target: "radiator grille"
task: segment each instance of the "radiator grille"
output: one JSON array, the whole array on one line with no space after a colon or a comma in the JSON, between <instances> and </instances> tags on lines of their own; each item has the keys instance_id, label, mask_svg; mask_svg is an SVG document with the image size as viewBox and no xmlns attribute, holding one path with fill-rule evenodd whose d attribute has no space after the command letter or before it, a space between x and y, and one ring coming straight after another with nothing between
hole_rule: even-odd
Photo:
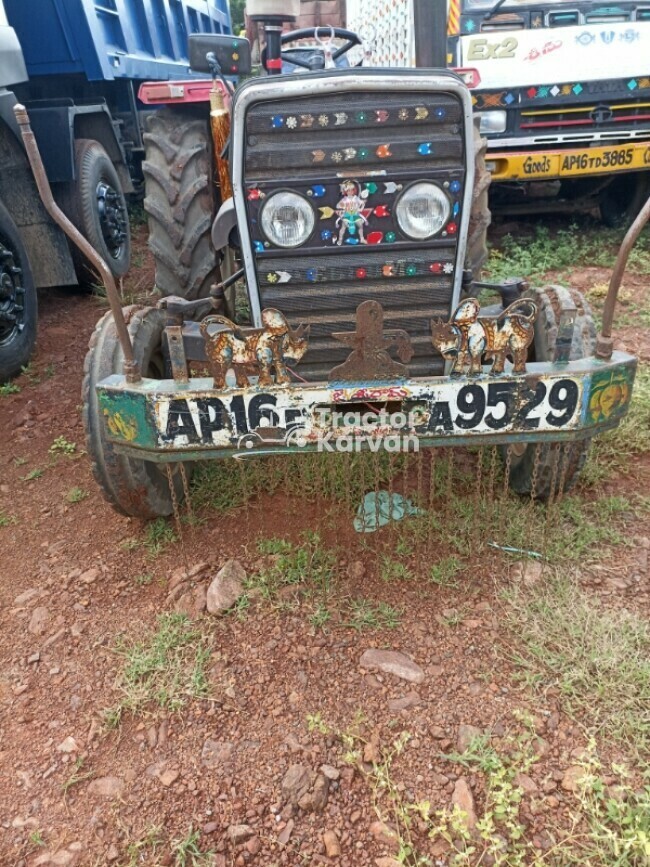
<instances>
[{"instance_id":1,"label":"radiator grille","mask_svg":"<svg viewBox=\"0 0 650 867\"><path fill-rule=\"evenodd\" d=\"M262 307L276 307L284 312L293 326L301 322L311 324L310 348L297 371L308 380L324 379L331 368L345 359L350 350L331 337L333 332L354 330L356 307L366 299L378 300L385 309L385 328L403 328L410 334L416 353L409 367L412 376L440 374L443 365L432 346L429 321L434 316L449 316L452 299L465 180L465 153L463 107L455 93L440 91L409 91L406 84L403 90L378 93L332 93L309 99L305 97L254 102L246 113L244 174L247 213ZM272 247L261 232L259 217L266 198L278 189L290 189L309 198L316 214L315 229L304 246L289 251ZM414 243L402 233L393 213L399 196L413 181L434 180L445 190L450 202L450 219L440 234L431 241ZM336 208L342 197L341 184L346 178L354 182L356 195L363 200L365 244L361 245L359 234L345 231L340 239Z\"/></svg>"}]
</instances>

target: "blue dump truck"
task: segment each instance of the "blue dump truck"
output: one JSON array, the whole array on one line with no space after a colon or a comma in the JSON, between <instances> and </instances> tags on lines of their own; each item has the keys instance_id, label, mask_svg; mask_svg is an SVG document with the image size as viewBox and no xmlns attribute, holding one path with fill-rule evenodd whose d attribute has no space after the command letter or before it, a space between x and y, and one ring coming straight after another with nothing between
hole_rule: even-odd
<instances>
[{"instance_id":1,"label":"blue dump truck","mask_svg":"<svg viewBox=\"0 0 650 867\"><path fill-rule=\"evenodd\" d=\"M125 196L141 188L143 106L136 95L140 81L190 78L186 39L193 33L230 33L231 25L227 0L4 0L0 0L0 383L16 375L29 360L36 337L37 308L36 287L90 283L94 278L87 264L47 214L38 196L12 110L17 103L26 104L56 202L108 263L115 276L121 277L129 268L130 240Z\"/></svg>"}]
</instances>

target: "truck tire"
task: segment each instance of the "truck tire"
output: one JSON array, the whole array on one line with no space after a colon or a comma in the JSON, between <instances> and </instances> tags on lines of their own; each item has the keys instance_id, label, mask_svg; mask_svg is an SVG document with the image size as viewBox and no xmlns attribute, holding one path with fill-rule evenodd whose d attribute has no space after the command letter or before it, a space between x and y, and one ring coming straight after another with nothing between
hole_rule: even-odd
<instances>
[{"instance_id":1,"label":"truck tire","mask_svg":"<svg viewBox=\"0 0 650 867\"><path fill-rule=\"evenodd\" d=\"M593 356L596 339L596 329L590 307L579 290L556 286L547 286L543 288L532 288L523 293L523 298L530 298L538 304L539 312L535 325L534 356L531 360L540 361L553 361L557 339L560 313L567 304L575 304L577 311L574 323L569 361ZM536 447L534 443L520 447L511 445L511 466L509 480L510 487L518 494L531 495L532 489ZM559 472L555 472L556 460L550 443L540 443L538 447L538 468L534 495L536 499L545 500L559 492ZM585 462L591 441L587 439L575 442L569 451L566 466L563 470L564 482L562 490L566 492L573 486ZM507 454L506 446L500 448L504 462ZM553 490L553 478L555 473L555 490Z\"/></svg>"},{"instance_id":2,"label":"truck tire","mask_svg":"<svg viewBox=\"0 0 650 867\"><path fill-rule=\"evenodd\" d=\"M185 110L169 108L158 111L148 119L148 131L144 136L146 158L142 166L145 179L145 194L144 207L148 215L149 246L154 258L156 288L163 296L175 295L191 299L206 297L212 284L220 280L217 255L212 245L210 234L216 208L212 181L212 146L207 119Z\"/></svg>"},{"instance_id":3,"label":"truck tire","mask_svg":"<svg viewBox=\"0 0 650 867\"><path fill-rule=\"evenodd\" d=\"M21 372L22 368L28 364L35 345L37 330L37 295L26 251L16 225L5 207L0 202L0 383L4 383Z\"/></svg>"},{"instance_id":4,"label":"truck tire","mask_svg":"<svg viewBox=\"0 0 650 867\"><path fill-rule=\"evenodd\" d=\"M130 267L130 234L128 212L125 197L117 171L102 145L93 139L77 139L75 143L75 165L76 179L62 190L60 198L61 207L72 222L103 258L116 278L124 276ZM98 277L93 266L72 242L71 245L72 255L78 280L81 285L87 285L96 281Z\"/></svg>"},{"instance_id":5,"label":"truck tire","mask_svg":"<svg viewBox=\"0 0 650 867\"><path fill-rule=\"evenodd\" d=\"M471 272L473 279L478 279L481 270L489 255L487 243L487 231L491 221L491 213L489 208L488 191L492 177L485 164L485 158L487 151L487 139L481 137L476 124L474 130L474 143L475 174L465 260L465 269Z\"/></svg>"},{"instance_id":6,"label":"truck tire","mask_svg":"<svg viewBox=\"0 0 650 867\"><path fill-rule=\"evenodd\" d=\"M626 228L632 223L650 195L650 171L624 174L616 177L611 182L601 193L599 207L602 223L611 228Z\"/></svg>"},{"instance_id":7,"label":"truck tire","mask_svg":"<svg viewBox=\"0 0 650 867\"><path fill-rule=\"evenodd\" d=\"M173 513L173 503L165 467L149 461L131 458L118 454L105 435L104 424L96 394L96 385L107 376L122 373L123 356L116 332L113 316L109 311L99 322L91 338L85 362L82 391L83 417L86 434L87 450L91 460L92 472L106 500L119 512L127 516L148 519L167 516ZM155 308L142 308L134 306L124 309L136 357L144 377L163 378L165 366L162 351L162 339L165 322L165 313ZM183 487L178 465L174 465L173 482L178 503L183 500ZM190 465L186 465L188 477Z\"/></svg>"}]
</instances>

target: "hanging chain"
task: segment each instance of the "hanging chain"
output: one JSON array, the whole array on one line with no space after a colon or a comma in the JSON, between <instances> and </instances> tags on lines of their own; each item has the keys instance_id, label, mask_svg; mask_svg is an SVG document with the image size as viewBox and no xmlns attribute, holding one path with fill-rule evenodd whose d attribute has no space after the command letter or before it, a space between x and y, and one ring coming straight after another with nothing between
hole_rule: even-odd
<instances>
[{"instance_id":1,"label":"hanging chain","mask_svg":"<svg viewBox=\"0 0 650 867\"><path fill-rule=\"evenodd\" d=\"M184 500L189 520L192 524L194 520L194 514L191 499L190 489L187 477L185 465L182 461L179 466L184 495Z\"/></svg>"},{"instance_id":2,"label":"hanging chain","mask_svg":"<svg viewBox=\"0 0 650 867\"><path fill-rule=\"evenodd\" d=\"M490 452L489 478L488 479L488 501L492 502L494 495L494 487L496 474L497 458L497 446L492 446Z\"/></svg>"},{"instance_id":3,"label":"hanging chain","mask_svg":"<svg viewBox=\"0 0 650 867\"><path fill-rule=\"evenodd\" d=\"M512 456L513 448L512 444L508 444L506 450L506 458L504 468L504 475L502 491L502 500L506 499L509 491L509 487L511 468Z\"/></svg>"},{"instance_id":4,"label":"hanging chain","mask_svg":"<svg viewBox=\"0 0 650 867\"><path fill-rule=\"evenodd\" d=\"M478 452L478 458L476 472L476 476L475 499L480 502L482 491L483 469L483 463L484 447L479 447Z\"/></svg>"},{"instance_id":5,"label":"hanging chain","mask_svg":"<svg viewBox=\"0 0 650 867\"><path fill-rule=\"evenodd\" d=\"M175 522L177 528L186 575L187 576L189 572L189 563L185 546L181 515L173 477L173 473L171 463L166 463L166 471Z\"/></svg>"}]
</instances>

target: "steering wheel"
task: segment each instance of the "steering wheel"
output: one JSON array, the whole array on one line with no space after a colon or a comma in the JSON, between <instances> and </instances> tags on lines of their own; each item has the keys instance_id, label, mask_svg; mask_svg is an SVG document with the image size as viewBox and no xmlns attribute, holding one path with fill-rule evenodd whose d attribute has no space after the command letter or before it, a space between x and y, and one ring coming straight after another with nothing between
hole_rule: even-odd
<instances>
[{"instance_id":1,"label":"steering wheel","mask_svg":"<svg viewBox=\"0 0 650 867\"><path fill-rule=\"evenodd\" d=\"M327 25L314 28L304 28L282 34L280 42L282 46L296 41L309 39L321 43L315 51L321 50L324 44L319 37L319 33L325 32L331 41L336 38L345 40L344 44L332 52L332 60L335 61L354 47L361 44L361 37L353 31ZM284 58L288 63L312 71L320 67L292 54L290 49ZM266 46L261 53L262 66L266 68L267 51ZM359 66L364 61L360 61Z\"/></svg>"}]
</instances>

